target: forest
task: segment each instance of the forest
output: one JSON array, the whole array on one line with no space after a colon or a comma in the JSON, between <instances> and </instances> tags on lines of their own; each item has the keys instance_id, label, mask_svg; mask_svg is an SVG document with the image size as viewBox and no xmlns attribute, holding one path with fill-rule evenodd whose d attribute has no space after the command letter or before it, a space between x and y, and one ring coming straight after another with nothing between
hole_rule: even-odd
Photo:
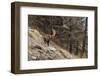
<instances>
[{"instance_id":1,"label":"forest","mask_svg":"<svg viewBox=\"0 0 100 76\"><path fill-rule=\"evenodd\" d=\"M28 25L29 29L28 33L29 32L31 28L33 31L34 29L38 30L38 31L43 38L44 43L41 44L46 44L47 47L50 46L58 46L65 50L66 51L71 55L76 58L87 58L88 56L88 29L87 31L88 27L88 23L87 25L88 18L87 17L83 17L67 16L52 16L36 15L28 15ZM32 55L35 55L33 54L31 53L31 56L29 56L29 60L40 60L38 56L38 59L37 58L36 56L32 59ZM29 44L30 42L31 44L31 47L33 46L32 45L35 46L33 44L36 44L33 42L32 44L31 42L33 41L30 38L29 41L30 39ZM29 48L31 51L32 52L33 52L36 51L33 48L31 49ZM43 59L40 59L41 60L44 60L45 58L44 57L40 57ZM37 48L41 48L41 46L40 44ZM44 55L45 57L47 56L45 56L48 52ZM52 59L57 59L55 58L51 58ZM39 49L42 51L44 50ZM33 51L31 50L33 49L34 50ZM48 58L47 58L45 59L50 59ZM42 40L41 38L40 41ZM55 45L52 44L54 43ZM60 50L62 49L57 49ZM59 47L55 47L57 48ZM38 54L37 52L36 54ZM43 55L43 53L41 54ZM58 59L60 59L59 57ZM66 59L66 56L65 57Z\"/></svg>"}]
</instances>

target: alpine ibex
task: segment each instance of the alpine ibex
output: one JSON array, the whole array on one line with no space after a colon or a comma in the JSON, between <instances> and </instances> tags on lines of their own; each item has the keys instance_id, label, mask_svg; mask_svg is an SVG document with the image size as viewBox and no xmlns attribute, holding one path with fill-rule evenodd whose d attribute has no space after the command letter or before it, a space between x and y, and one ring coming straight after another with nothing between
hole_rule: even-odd
<instances>
[{"instance_id":1,"label":"alpine ibex","mask_svg":"<svg viewBox=\"0 0 100 76\"><path fill-rule=\"evenodd\" d=\"M44 40L47 44L49 46L50 41L54 39L56 35L56 32L53 28L52 30L52 34L50 35L51 34L47 34L44 36Z\"/></svg>"}]
</instances>

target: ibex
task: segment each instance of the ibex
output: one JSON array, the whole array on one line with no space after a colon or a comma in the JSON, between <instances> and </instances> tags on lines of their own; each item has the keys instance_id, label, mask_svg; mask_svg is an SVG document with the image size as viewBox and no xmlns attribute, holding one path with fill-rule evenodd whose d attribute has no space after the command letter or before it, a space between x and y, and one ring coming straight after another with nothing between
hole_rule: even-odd
<instances>
[{"instance_id":1,"label":"ibex","mask_svg":"<svg viewBox=\"0 0 100 76\"><path fill-rule=\"evenodd\" d=\"M47 34L44 36L44 40L47 44L49 46L50 41L54 39L56 34L56 32L53 28L52 30L52 34L50 35L51 34Z\"/></svg>"}]
</instances>

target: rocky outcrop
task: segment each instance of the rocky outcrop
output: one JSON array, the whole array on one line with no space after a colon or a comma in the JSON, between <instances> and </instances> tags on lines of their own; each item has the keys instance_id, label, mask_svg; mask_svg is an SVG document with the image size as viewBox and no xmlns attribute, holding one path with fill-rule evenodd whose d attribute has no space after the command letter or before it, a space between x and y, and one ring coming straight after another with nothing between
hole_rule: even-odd
<instances>
[{"instance_id":1,"label":"rocky outcrop","mask_svg":"<svg viewBox=\"0 0 100 76\"><path fill-rule=\"evenodd\" d=\"M30 28L29 26L28 35L28 58L29 62L31 60L49 60L58 59L62 59L66 58L67 59L75 58L77 57L71 54L67 51L62 48L54 42L52 40L49 42L49 46L44 40L44 36L45 36L47 35L42 32L40 32L36 29Z\"/></svg>"}]
</instances>

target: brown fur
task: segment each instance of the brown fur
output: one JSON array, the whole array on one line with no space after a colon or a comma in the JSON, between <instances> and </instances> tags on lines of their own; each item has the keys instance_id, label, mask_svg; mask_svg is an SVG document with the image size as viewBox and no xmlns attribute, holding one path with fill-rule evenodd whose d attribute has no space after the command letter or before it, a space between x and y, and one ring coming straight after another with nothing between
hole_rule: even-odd
<instances>
[{"instance_id":1,"label":"brown fur","mask_svg":"<svg viewBox=\"0 0 100 76\"><path fill-rule=\"evenodd\" d=\"M52 35L47 34L44 36L44 40L47 44L49 46L50 41L54 39L56 34L56 32L53 28L52 33Z\"/></svg>"}]
</instances>

